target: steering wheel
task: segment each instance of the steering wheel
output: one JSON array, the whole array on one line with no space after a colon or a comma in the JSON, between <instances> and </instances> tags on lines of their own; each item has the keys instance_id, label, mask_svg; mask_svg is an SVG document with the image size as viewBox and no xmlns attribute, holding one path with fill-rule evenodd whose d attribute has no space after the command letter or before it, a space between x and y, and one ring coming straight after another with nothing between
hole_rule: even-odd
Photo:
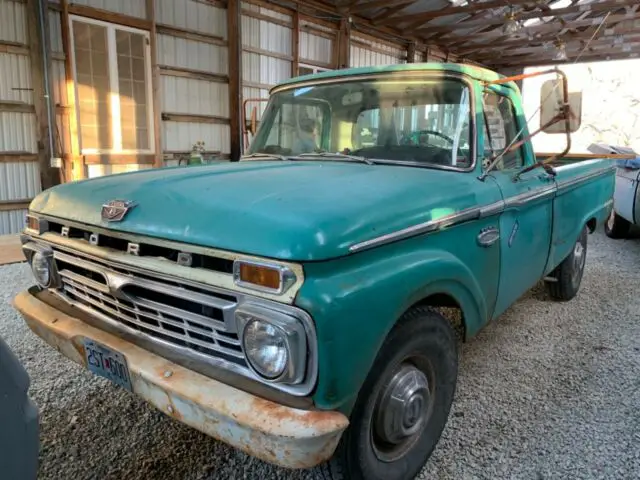
<instances>
[{"instance_id":1,"label":"steering wheel","mask_svg":"<svg viewBox=\"0 0 640 480\"><path fill-rule=\"evenodd\" d=\"M452 145L454 144L454 140L438 131L430 130L421 130L412 132L404 136L401 140L401 144L406 145L421 145L421 135L434 135L444 139ZM426 144L428 145L428 141Z\"/></svg>"}]
</instances>

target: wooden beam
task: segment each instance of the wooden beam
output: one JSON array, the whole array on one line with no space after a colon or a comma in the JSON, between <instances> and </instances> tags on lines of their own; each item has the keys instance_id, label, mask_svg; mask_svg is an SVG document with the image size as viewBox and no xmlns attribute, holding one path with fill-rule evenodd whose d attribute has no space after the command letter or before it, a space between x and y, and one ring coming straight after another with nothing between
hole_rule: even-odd
<instances>
[{"instance_id":1,"label":"wooden beam","mask_svg":"<svg viewBox=\"0 0 640 480\"><path fill-rule=\"evenodd\" d=\"M35 109L34 105L23 102L5 101L0 101L0 112L26 113L35 113Z\"/></svg>"},{"instance_id":2,"label":"wooden beam","mask_svg":"<svg viewBox=\"0 0 640 480\"><path fill-rule=\"evenodd\" d=\"M561 61L537 57L527 57L521 62L517 63L513 60L510 62L498 62L490 63L489 66L494 69L517 67L527 67L553 65L573 64L574 60L570 59ZM640 51L635 52L623 53L614 53L608 54L598 53L593 55L589 54L583 54L580 58L578 63L583 63L616 60L635 59L640 58Z\"/></svg>"},{"instance_id":3,"label":"wooden beam","mask_svg":"<svg viewBox=\"0 0 640 480\"><path fill-rule=\"evenodd\" d=\"M336 64L338 69L350 67L350 55L351 33L351 23L346 19L340 20L340 29L337 44L337 55Z\"/></svg>"},{"instance_id":4,"label":"wooden beam","mask_svg":"<svg viewBox=\"0 0 640 480\"><path fill-rule=\"evenodd\" d=\"M302 65L310 66L314 67L318 67L329 70L335 67L333 64L329 63L322 62L310 59L302 58L300 58L299 64Z\"/></svg>"},{"instance_id":5,"label":"wooden beam","mask_svg":"<svg viewBox=\"0 0 640 480\"><path fill-rule=\"evenodd\" d=\"M0 53L16 54L23 55L29 55L29 46L21 43L5 41L0 41Z\"/></svg>"},{"instance_id":6,"label":"wooden beam","mask_svg":"<svg viewBox=\"0 0 640 480\"><path fill-rule=\"evenodd\" d=\"M416 63L416 47L417 47L415 42L412 42L408 45L407 50L407 63Z\"/></svg>"},{"instance_id":7,"label":"wooden beam","mask_svg":"<svg viewBox=\"0 0 640 480\"><path fill-rule=\"evenodd\" d=\"M360 13L382 8L387 7L393 7L399 4L406 4L408 0L374 0L367 2L359 2L354 5L347 8L348 13ZM412 0L410 4L417 2L419 0Z\"/></svg>"},{"instance_id":8,"label":"wooden beam","mask_svg":"<svg viewBox=\"0 0 640 480\"><path fill-rule=\"evenodd\" d=\"M212 73L207 71L188 69L163 65L159 65L158 68L161 75L204 80L220 83L228 83L229 79L228 75Z\"/></svg>"},{"instance_id":9,"label":"wooden beam","mask_svg":"<svg viewBox=\"0 0 640 480\"><path fill-rule=\"evenodd\" d=\"M68 13L93 19L144 30L151 30L151 22L148 20L96 8L73 3L68 5Z\"/></svg>"},{"instance_id":10,"label":"wooden beam","mask_svg":"<svg viewBox=\"0 0 640 480\"><path fill-rule=\"evenodd\" d=\"M506 3L505 0L491 0L481 3L477 2L463 6L451 6L422 13L416 13L393 17L388 18L383 24L392 24L399 25L409 23L408 29L413 29L431 20L442 17L466 13L474 13L479 11L505 7ZM514 6L531 3L531 0L510 0L508 3Z\"/></svg>"},{"instance_id":11,"label":"wooden beam","mask_svg":"<svg viewBox=\"0 0 640 480\"><path fill-rule=\"evenodd\" d=\"M580 55L581 49L566 52L568 59L566 62L574 62L576 58L580 57L581 59L587 56L601 55L603 60L604 60L607 55L618 54L631 54L640 52L640 42L629 44L626 46L630 47L630 51L626 52L623 49L623 45L618 45L614 46L606 45L599 48L590 48ZM546 59L553 60L554 50L550 50L547 54L530 55L503 55L499 56L499 63L504 65L511 62L520 63L532 60L538 61Z\"/></svg>"},{"instance_id":12,"label":"wooden beam","mask_svg":"<svg viewBox=\"0 0 640 480\"><path fill-rule=\"evenodd\" d=\"M631 6L636 4L637 0L622 0L618 1L609 1L584 5L576 5L564 8L554 9L549 9L548 11L536 10L532 12L516 13L517 20L522 21L545 17L554 17L554 21L565 21L561 16L583 12L586 13L605 13L621 9L627 6ZM429 26L428 30L432 32L444 32L459 29L467 29L475 27L481 27L502 26L504 23L504 18L500 17L492 17L475 20L462 20L458 22L444 25L437 25ZM567 28L570 28L586 25L591 25L591 23L584 23L583 19L578 20L577 19L566 20ZM557 23L551 22L547 22L539 25L552 24L557 25ZM583 25L578 25L577 22L582 21ZM528 30L533 27L528 27L523 30ZM593 16L588 20L593 21ZM422 30L416 30L417 33Z\"/></svg>"},{"instance_id":13,"label":"wooden beam","mask_svg":"<svg viewBox=\"0 0 640 480\"><path fill-rule=\"evenodd\" d=\"M161 108L160 95L160 72L157 60L157 47L158 43L157 38L157 29L155 9L155 0L146 0L146 17L150 24L150 45L151 67L152 100L153 116L154 148L155 153L153 163L154 167L158 168L163 166L162 147L162 141L161 120L160 113Z\"/></svg>"},{"instance_id":14,"label":"wooden beam","mask_svg":"<svg viewBox=\"0 0 640 480\"><path fill-rule=\"evenodd\" d=\"M25 152L0 152L0 163L30 163L38 161L38 155Z\"/></svg>"},{"instance_id":15,"label":"wooden beam","mask_svg":"<svg viewBox=\"0 0 640 480\"><path fill-rule=\"evenodd\" d=\"M265 84L257 82L243 81L242 86L246 88L260 89L265 90L270 90L276 85L272 84Z\"/></svg>"},{"instance_id":16,"label":"wooden beam","mask_svg":"<svg viewBox=\"0 0 640 480\"><path fill-rule=\"evenodd\" d=\"M238 161L242 153L243 142L240 116L242 109L242 45L241 22L241 0L228 0L227 7L227 21L229 72L229 89L230 135L230 151L232 161Z\"/></svg>"},{"instance_id":17,"label":"wooden beam","mask_svg":"<svg viewBox=\"0 0 640 480\"><path fill-rule=\"evenodd\" d=\"M28 209L32 199L26 198L27 199L5 200L0 200L0 211L5 211L24 210Z\"/></svg>"},{"instance_id":18,"label":"wooden beam","mask_svg":"<svg viewBox=\"0 0 640 480\"><path fill-rule=\"evenodd\" d=\"M214 35L206 34L193 30L175 27L163 24L156 24L156 30L157 34L163 34L194 41L206 43L226 47L227 45L226 40L222 37Z\"/></svg>"},{"instance_id":19,"label":"wooden beam","mask_svg":"<svg viewBox=\"0 0 640 480\"><path fill-rule=\"evenodd\" d=\"M71 150L70 155L63 156L64 166L64 178L76 180L86 178L86 171L83 157L80 153L78 121L76 107L75 87L73 75L73 70L71 52L73 47L71 43L70 22L69 13L70 15L68 0L60 0L61 13L60 14L62 43L65 60L65 80L67 92L67 104L71 109L72 113L68 116L69 120L69 126L70 146Z\"/></svg>"},{"instance_id":20,"label":"wooden beam","mask_svg":"<svg viewBox=\"0 0 640 480\"><path fill-rule=\"evenodd\" d=\"M242 49L245 52L252 53L263 56L266 56L283 60L293 61L293 56L259 48L256 48L248 46L243 46Z\"/></svg>"},{"instance_id":21,"label":"wooden beam","mask_svg":"<svg viewBox=\"0 0 640 480\"><path fill-rule=\"evenodd\" d=\"M412 0L408 2L405 0L405 2L384 10L374 17L371 18L373 25L379 25L384 19L389 18L405 9L416 2Z\"/></svg>"},{"instance_id":22,"label":"wooden beam","mask_svg":"<svg viewBox=\"0 0 640 480\"><path fill-rule=\"evenodd\" d=\"M300 37L300 16L298 11L296 10L293 15L292 45L292 53L293 59L292 63L291 76L295 77L299 75L300 54L299 55Z\"/></svg>"},{"instance_id":23,"label":"wooden beam","mask_svg":"<svg viewBox=\"0 0 640 480\"><path fill-rule=\"evenodd\" d=\"M261 13L246 9L242 9L242 15L248 17L253 18L288 28L292 28L292 23L287 21L272 17Z\"/></svg>"},{"instance_id":24,"label":"wooden beam","mask_svg":"<svg viewBox=\"0 0 640 480\"><path fill-rule=\"evenodd\" d=\"M190 114L176 113L164 112L160 115L163 121L183 122L192 123L223 124L230 124L230 119L225 117L209 115Z\"/></svg>"},{"instance_id":25,"label":"wooden beam","mask_svg":"<svg viewBox=\"0 0 640 480\"><path fill-rule=\"evenodd\" d=\"M43 18L44 23L42 26L44 38L40 35L40 0L28 0L26 8L29 41L31 78L33 93L34 109L36 118L37 134L38 159L41 187L43 191L59 183L60 174L51 167L51 159L54 155L49 136L49 129L55 126L49 124L49 111L45 93L46 91L44 69L51 73L51 67L48 17L48 12L45 8ZM53 102L49 105L53 108Z\"/></svg>"},{"instance_id":26,"label":"wooden beam","mask_svg":"<svg viewBox=\"0 0 640 480\"><path fill-rule=\"evenodd\" d=\"M156 165L156 154L134 154L130 155L106 154L96 154L94 155L84 155L84 163L87 165L126 165L135 164ZM160 155L162 158L162 153Z\"/></svg>"}]
</instances>

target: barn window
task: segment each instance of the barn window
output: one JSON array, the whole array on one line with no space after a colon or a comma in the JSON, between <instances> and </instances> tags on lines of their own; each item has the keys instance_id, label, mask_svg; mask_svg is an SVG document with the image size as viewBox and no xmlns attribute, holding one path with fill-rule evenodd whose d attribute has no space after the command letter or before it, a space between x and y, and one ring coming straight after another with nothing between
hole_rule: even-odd
<instances>
[{"instance_id":1,"label":"barn window","mask_svg":"<svg viewBox=\"0 0 640 480\"><path fill-rule=\"evenodd\" d=\"M77 110L81 151L85 154L108 153L153 153L153 146L150 51L149 32L84 18L71 16L72 56L77 103Z\"/></svg>"}]
</instances>

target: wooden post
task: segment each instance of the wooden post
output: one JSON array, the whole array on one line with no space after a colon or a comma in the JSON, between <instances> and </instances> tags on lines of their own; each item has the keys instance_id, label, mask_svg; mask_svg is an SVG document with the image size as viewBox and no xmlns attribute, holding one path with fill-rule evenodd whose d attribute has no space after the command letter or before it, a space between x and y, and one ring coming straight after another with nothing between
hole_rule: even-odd
<instances>
[{"instance_id":1,"label":"wooden post","mask_svg":"<svg viewBox=\"0 0 640 480\"><path fill-rule=\"evenodd\" d=\"M410 42L407 48L407 63L416 63L416 42Z\"/></svg>"},{"instance_id":2,"label":"wooden post","mask_svg":"<svg viewBox=\"0 0 640 480\"><path fill-rule=\"evenodd\" d=\"M146 19L151 23L150 28L150 44L151 66L152 99L153 117L154 147L155 152L153 165L157 168L162 167L164 163L163 158L161 135L161 124L160 87L160 76L157 58L157 36L156 27L155 0L146 0Z\"/></svg>"},{"instance_id":3,"label":"wooden post","mask_svg":"<svg viewBox=\"0 0 640 480\"><path fill-rule=\"evenodd\" d=\"M299 53L300 31L300 19L299 12L296 8L296 10L293 14L292 37L292 54L293 58L292 65L292 77L295 77L299 75L299 60L300 56Z\"/></svg>"},{"instance_id":4,"label":"wooden post","mask_svg":"<svg viewBox=\"0 0 640 480\"><path fill-rule=\"evenodd\" d=\"M71 150L70 157L62 157L70 159L65 166L66 171L72 175L64 175L67 179L71 178L75 180L86 178L84 159L80 152L80 148L77 111L76 107L75 86L73 76L73 70L71 52L72 51L69 12L69 5L67 0L61 0L61 32L62 36L63 50L65 57L65 74L67 95L69 110L69 115Z\"/></svg>"},{"instance_id":5,"label":"wooden post","mask_svg":"<svg viewBox=\"0 0 640 480\"><path fill-rule=\"evenodd\" d=\"M46 95L46 88L44 71L51 72L51 65L50 44L48 34L48 16L46 7L43 20L44 38L42 38L40 28L40 0L27 0L26 10L27 14L29 52L34 104L37 128L37 156L40 169L41 189L45 190L59 183L56 169L52 168L50 162L53 155L49 139L49 128L55 128L55 125L50 125L49 112ZM43 45L47 51L46 55L43 54ZM44 64L45 56L47 60L46 68ZM49 99L52 107L53 99Z\"/></svg>"},{"instance_id":6,"label":"wooden post","mask_svg":"<svg viewBox=\"0 0 640 480\"><path fill-rule=\"evenodd\" d=\"M228 0L227 5L228 58L229 81L230 135L230 153L231 161L238 161L242 153L242 134L241 125L242 89L241 85L242 79L242 43L241 20L241 0Z\"/></svg>"},{"instance_id":7,"label":"wooden post","mask_svg":"<svg viewBox=\"0 0 640 480\"><path fill-rule=\"evenodd\" d=\"M342 19L340 22L340 29L338 35L338 55L337 66L340 70L340 68L348 68L350 65L350 50L351 28L351 22L347 19Z\"/></svg>"}]
</instances>

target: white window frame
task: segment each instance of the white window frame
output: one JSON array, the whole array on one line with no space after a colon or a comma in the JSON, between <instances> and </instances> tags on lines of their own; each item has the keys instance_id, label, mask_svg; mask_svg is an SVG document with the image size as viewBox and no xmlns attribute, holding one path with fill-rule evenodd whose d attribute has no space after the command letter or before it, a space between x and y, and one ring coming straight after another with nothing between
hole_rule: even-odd
<instances>
[{"instance_id":1,"label":"white window frame","mask_svg":"<svg viewBox=\"0 0 640 480\"><path fill-rule=\"evenodd\" d=\"M299 63L298 66L298 74L300 74L299 69L302 67L307 68L312 70L312 74L316 74L320 72L331 71L333 69L303 63Z\"/></svg>"},{"instance_id":2,"label":"white window frame","mask_svg":"<svg viewBox=\"0 0 640 480\"><path fill-rule=\"evenodd\" d=\"M74 83L75 111L78 129L78 140L80 147L81 155L106 154L155 154L155 141L152 80L150 32L148 31L76 15L69 15L70 45L72 75ZM73 21L102 26L107 29L107 53L109 65L110 109L111 119L112 149L82 148L82 128L79 107L79 100L76 61L75 54ZM120 101L117 62L116 29L143 35L145 39L145 60L147 100L147 114L149 145L150 149L122 149L122 134L120 112Z\"/></svg>"}]
</instances>

